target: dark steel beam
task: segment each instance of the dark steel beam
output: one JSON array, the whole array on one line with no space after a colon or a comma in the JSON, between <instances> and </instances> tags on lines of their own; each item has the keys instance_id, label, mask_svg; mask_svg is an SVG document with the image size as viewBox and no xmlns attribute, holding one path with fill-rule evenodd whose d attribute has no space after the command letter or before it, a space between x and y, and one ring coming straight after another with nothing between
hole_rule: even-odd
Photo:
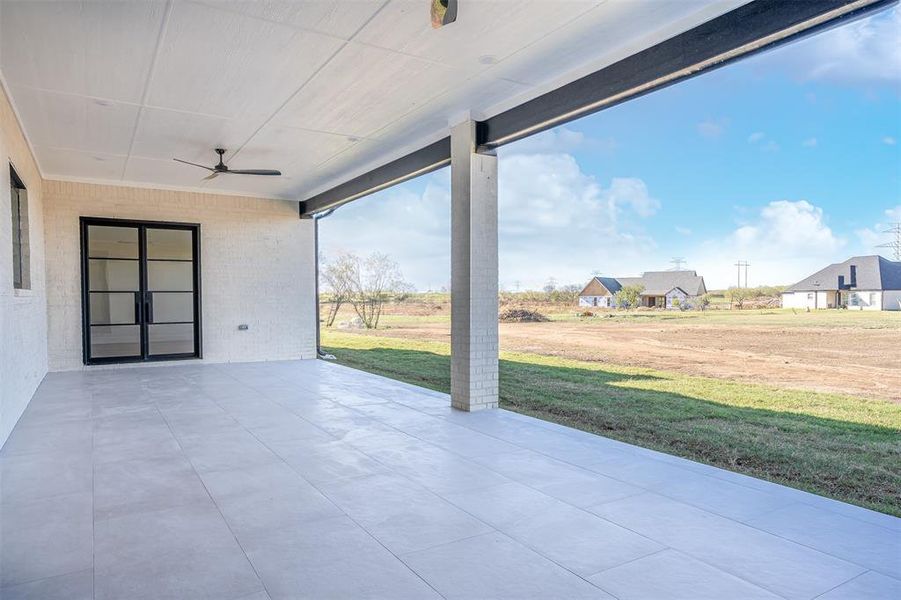
<instances>
[{"instance_id":1,"label":"dark steel beam","mask_svg":"<svg viewBox=\"0 0 901 600\"><path fill-rule=\"evenodd\" d=\"M302 217L344 204L353 200L438 169L450 164L450 138L448 137L429 145L319 194L300 202L300 213Z\"/></svg>"},{"instance_id":2,"label":"dark steel beam","mask_svg":"<svg viewBox=\"0 0 901 600\"><path fill-rule=\"evenodd\" d=\"M749 56L864 16L898 2L898 0L755 0L676 36L477 124L477 136L479 148L491 149L599 111ZM301 202L300 215L306 216L334 207L447 165L450 161L450 138L446 138Z\"/></svg>"},{"instance_id":3,"label":"dark steel beam","mask_svg":"<svg viewBox=\"0 0 901 600\"><path fill-rule=\"evenodd\" d=\"M787 43L825 28L836 26L896 3L898 0L755 0L749 3L667 40L486 120L482 129L484 137L478 141L486 147L494 148L596 112L756 53Z\"/></svg>"}]
</instances>

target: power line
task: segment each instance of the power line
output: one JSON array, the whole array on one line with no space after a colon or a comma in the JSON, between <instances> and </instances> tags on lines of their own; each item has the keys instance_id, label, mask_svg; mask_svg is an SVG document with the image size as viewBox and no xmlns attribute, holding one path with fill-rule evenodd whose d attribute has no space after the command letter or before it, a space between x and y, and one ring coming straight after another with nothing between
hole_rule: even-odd
<instances>
[{"instance_id":1,"label":"power line","mask_svg":"<svg viewBox=\"0 0 901 600\"><path fill-rule=\"evenodd\" d=\"M901 261L901 222L895 222L890 225L889 229L881 232L885 234L894 234L894 240L875 246L878 248L888 248L892 249L893 259L896 261Z\"/></svg>"},{"instance_id":2,"label":"power line","mask_svg":"<svg viewBox=\"0 0 901 600\"><path fill-rule=\"evenodd\" d=\"M750 266L750 262L739 260L733 265L737 267L737 287L742 288L741 275L741 271L744 266L745 271L744 278L744 287L747 288L748 286L748 267Z\"/></svg>"}]
</instances>

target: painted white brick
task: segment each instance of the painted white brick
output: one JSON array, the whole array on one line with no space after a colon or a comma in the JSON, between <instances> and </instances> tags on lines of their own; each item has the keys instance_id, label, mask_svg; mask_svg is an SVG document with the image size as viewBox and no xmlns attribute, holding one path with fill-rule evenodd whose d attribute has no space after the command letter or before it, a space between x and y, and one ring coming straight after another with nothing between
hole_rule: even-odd
<instances>
[{"instance_id":1,"label":"painted white brick","mask_svg":"<svg viewBox=\"0 0 901 600\"><path fill-rule=\"evenodd\" d=\"M451 390L452 406L467 411L498 407L498 322L497 156L476 153L474 145L474 125L470 120L452 128L452 254Z\"/></svg>"},{"instance_id":2,"label":"painted white brick","mask_svg":"<svg viewBox=\"0 0 901 600\"><path fill-rule=\"evenodd\" d=\"M44 233L41 177L4 90L0 87L0 155L4 159L0 167L0 447L4 443L47 371L47 318L44 267ZM27 189L30 263L30 290L13 290L12 228L11 219L9 169L6 162L12 163Z\"/></svg>"},{"instance_id":3,"label":"painted white brick","mask_svg":"<svg viewBox=\"0 0 901 600\"><path fill-rule=\"evenodd\" d=\"M315 358L315 278L313 221L298 219L297 203L287 201L56 181L44 182L44 217L46 232L49 332L49 366L51 370L83 369L82 341L79 221L80 216L197 223L201 225L201 284L203 361L220 362ZM245 332L237 329L243 322L250 326Z\"/></svg>"}]
</instances>

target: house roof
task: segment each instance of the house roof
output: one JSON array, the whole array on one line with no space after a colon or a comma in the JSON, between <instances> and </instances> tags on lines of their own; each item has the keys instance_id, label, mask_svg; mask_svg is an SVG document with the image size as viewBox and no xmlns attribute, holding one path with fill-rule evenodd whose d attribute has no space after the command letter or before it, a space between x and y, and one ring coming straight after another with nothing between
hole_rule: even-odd
<instances>
[{"instance_id":1,"label":"house roof","mask_svg":"<svg viewBox=\"0 0 901 600\"><path fill-rule=\"evenodd\" d=\"M840 263L832 264L787 288L784 292L802 292L824 290L855 289L864 290L901 290L901 262L891 261L877 255L852 257ZM856 266L856 285L851 286L851 266ZM843 277L844 287L839 285L839 277Z\"/></svg>"},{"instance_id":2,"label":"house roof","mask_svg":"<svg viewBox=\"0 0 901 600\"><path fill-rule=\"evenodd\" d=\"M664 295L675 288L679 288L691 297L706 293L706 287L702 276L697 275L695 271L669 271L645 272L641 277L594 277L601 283L613 294L625 286L632 285L639 285L643 287L642 295Z\"/></svg>"},{"instance_id":3,"label":"house roof","mask_svg":"<svg viewBox=\"0 0 901 600\"><path fill-rule=\"evenodd\" d=\"M620 290L622 286L620 282L616 278L610 277L596 277L595 279L597 280L606 288L613 294Z\"/></svg>"}]
</instances>

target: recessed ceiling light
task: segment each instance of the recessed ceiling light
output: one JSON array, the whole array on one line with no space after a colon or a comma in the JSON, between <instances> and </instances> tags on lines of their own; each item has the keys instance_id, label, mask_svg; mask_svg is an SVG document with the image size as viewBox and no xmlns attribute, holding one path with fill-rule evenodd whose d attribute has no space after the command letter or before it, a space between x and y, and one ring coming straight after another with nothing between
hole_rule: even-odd
<instances>
[{"instance_id":1,"label":"recessed ceiling light","mask_svg":"<svg viewBox=\"0 0 901 600\"><path fill-rule=\"evenodd\" d=\"M496 57L491 55L483 55L478 58L478 63L485 65L490 65L495 64L498 62Z\"/></svg>"}]
</instances>

